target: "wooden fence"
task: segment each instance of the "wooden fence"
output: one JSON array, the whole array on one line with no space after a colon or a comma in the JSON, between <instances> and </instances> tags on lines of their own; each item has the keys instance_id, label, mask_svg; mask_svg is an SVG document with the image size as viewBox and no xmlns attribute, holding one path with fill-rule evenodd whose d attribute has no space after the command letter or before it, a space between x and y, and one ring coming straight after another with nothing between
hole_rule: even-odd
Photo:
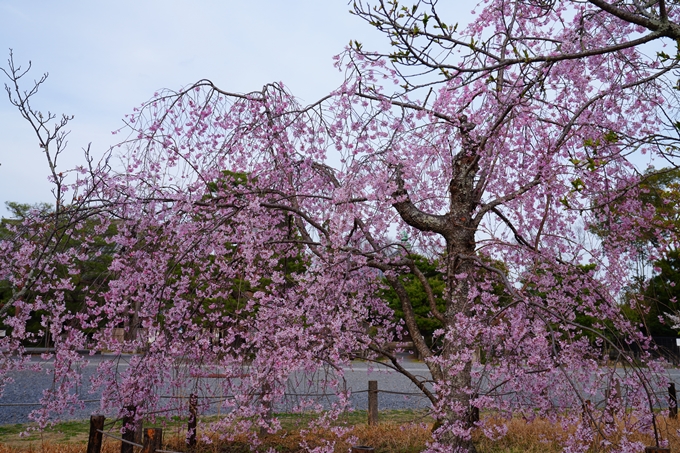
<instances>
[{"instance_id":1,"label":"wooden fence","mask_svg":"<svg viewBox=\"0 0 680 453\"><path fill-rule=\"evenodd\" d=\"M133 447L141 448L141 453L182 453L162 449L162 438L163 432L161 428L144 428L140 425L135 426L135 430L127 430L120 438L104 431L105 416L101 415L93 415L90 419L90 426L87 453L100 453L104 436L119 440L121 444L121 453L133 453ZM377 380L370 380L368 384L368 403L367 424L372 425L377 424L379 411L378 396L379 392L412 395L412 393L385 391L379 391ZM198 396L192 393L189 398L189 409L187 445L191 451L197 442ZM677 418L678 413L676 388L674 383L670 383L668 389L669 418ZM136 411L136 407L128 406L126 410L127 416L123 418L123 425L129 425L133 420ZM369 446L352 446L352 453L359 453L374 452L373 448ZM645 447L645 453L670 453L670 449L657 447ZM472 416L475 421L479 421L479 411L477 407ZM617 395L621 391L617 389Z\"/></svg>"},{"instance_id":2,"label":"wooden fence","mask_svg":"<svg viewBox=\"0 0 680 453\"><path fill-rule=\"evenodd\" d=\"M121 442L121 453L133 453L133 447L142 448L141 453L183 453L167 450L162 450L162 438L163 432L161 428L143 428L138 423L133 430L127 429L120 438L104 431L105 415L91 415L90 420L90 428L87 449L87 453L101 453L104 436L117 440ZM189 398L189 409L187 445L191 450L197 443L198 396L192 393ZM378 401L378 395L380 391L376 380L370 380L368 384L368 415L367 424L372 425L377 424L379 408ZM136 413L136 408L132 406L126 406L127 415L122 418L123 426L131 425ZM352 446L352 453L359 453L374 452L373 446ZM394 392L388 392L409 395L413 393Z\"/></svg>"}]
</instances>

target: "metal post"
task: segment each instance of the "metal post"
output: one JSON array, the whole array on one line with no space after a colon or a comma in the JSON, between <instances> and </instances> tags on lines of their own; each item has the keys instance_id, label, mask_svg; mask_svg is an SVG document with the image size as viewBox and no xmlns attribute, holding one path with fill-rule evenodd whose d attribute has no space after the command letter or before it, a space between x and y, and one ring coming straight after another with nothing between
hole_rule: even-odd
<instances>
[{"instance_id":1,"label":"metal post","mask_svg":"<svg viewBox=\"0 0 680 453\"><path fill-rule=\"evenodd\" d=\"M373 447L367 446L352 446L351 451L351 453L372 453L375 451Z\"/></svg>"},{"instance_id":2,"label":"metal post","mask_svg":"<svg viewBox=\"0 0 680 453\"><path fill-rule=\"evenodd\" d=\"M378 383L376 380L368 381L368 425L376 425L378 422Z\"/></svg>"},{"instance_id":3,"label":"metal post","mask_svg":"<svg viewBox=\"0 0 680 453\"><path fill-rule=\"evenodd\" d=\"M104 426L105 416L101 415L92 415L90 418L90 428L87 449L87 453L100 453L102 445L103 437L103 432Z\"/></svg>"}]
</instances>

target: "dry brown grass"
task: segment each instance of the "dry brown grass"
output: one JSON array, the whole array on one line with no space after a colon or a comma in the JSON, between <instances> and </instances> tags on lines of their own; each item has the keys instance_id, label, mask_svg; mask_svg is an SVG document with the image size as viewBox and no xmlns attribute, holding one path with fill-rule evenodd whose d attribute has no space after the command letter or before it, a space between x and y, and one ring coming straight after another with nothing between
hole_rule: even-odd
<instances>
[{"instance_id":1,"label":"dry brown grass","mask_svg":"<svg viewBox=\"0 0 680 453\"><path fill-rule=\"evenodd\" d=\"M375 448L377 452L414 453L422 451L426 443L431 437L430 426L417 424L397 424L393 422L385 422L375 426L355 425L347 435L340 438L328 430L319 429L303 432L299 430L283 430L279 433L260 437L261 444L258 450L267 451L270 447L281 453L293 453L302 452L301 443L305 442L311 448L323 445L325 441L335 441L335 452L347 452L352 445L369 445ZM243 453L250 452L250 442L244 435L231 442L215 442L209 445L200 445L196 451L200 453ZM167 443L168 448L179 451L187 451L182 439L176 439ZM349 443L349 436L355 437L356 441Z\"/></svg>"},{"instance_id":2,"label":"dry brown grass","mask_svg":"<svg viewBox=\"0 0 680 453\"><path fill-rule=\"evenodd\" d=\"M568 436L573 433L573 429L564 429L559 423L555 424L544 419L537 419L527 422L519 417L509 421L504 420L503 423L508 423L508 434L500 440L493 441L483 436L479 433L474 437L477 448L480 453L556 453L564 451L562 445ZM680 452L680 420L669 419L659 416L657 420L657 424L661 438L667 440L672 452ZM653 435L639 435L629 437L629 441L639 441L648 446L656 445ZM611 450L598 446L600 438L596 441L589 451L593 453L598 452L606 453ZM615 444L619 439L615 437L607 439Z\"/></svg>"},{"instance_id":3,"label":"dry brown grass","mask_svg":"<svg viewBox=\"0 0 680 453\"><path fill-rule=\"evenodd\" d=\"M348 434L340 439L330 431L320 429L303 432L298 428L289 426L278 433L260 437L262 444L258 450L265 451L270 448L282 453L296 453L302 451L300 445L302 441L306 441L309 447L321 446L327 440L336 441L336 452L347 452L351 445L348 440L348 436L354 436L353 444L370 445L378 452L403 453L415 453L423 450L427 441L431 438L431 423L410 423L387 421L375 426L368 426L363 423L355 423ZM560 426L538 418L529 423L522 419L514 419L509 422L508 434L500 440L492 441L478 433L474 438L479 453L556 453L562 451L561 440L568 434ZM0 453L84 453L86 446L86 437L72 436L66 441L55 436L45 436L24 441L6 442L0 446ZM243 453L250 452L250 443L245 436L228 443L216 441L211 444L200 444L195 451L199 453ZM670 441L671 452L680 452L679 421L660 418L658 423L662 436ZM182 433L169 433L165 448L178 451L187 451ZM114 440L106 440L102 453L119 453L120 443ZM641 440L647 445L653 445L653 439L649 436L632 440Z\"/></svg>"},{"instance_id":4,"label":"dry brown grass","mask_svg":"<svg viewBox=\"0 0 680 453\"><path fill-rule=\"evenodd\" d=\"M543 419L538 419L528 422L519 418L503 421L509 425L507 435L500 439L493 441L478 432L475 436L475 443L480 453L549 453L562 451L560 445L566 434L560 430L553 424Z\"/></svg>"},{"instance_id":5,"label":"dry brown grass","mask_svg":"<svg viewBox=\"0 0 680 453\"><path fill-rule=\"evenodd\" d=\"M22 445L18 445L0 444L0 453L84 453L86 450L86 442L49 442L33 442ZM103 443L102 453L120 453L120 443L111 441Z\"/></svg>"},{"instance_id":6,"label":"dry brown grass","mask_svg":"<svg viewBox=\"0 0 680 453\"><path fill-rule=\"evenodd\" d=\"M322 446L324 440L332 439L337 441L335 451L342 452L347 452L352 445L366 445L374 447L378 452L414 453L422 451L427 441L431 439L431 426L420 424L399 424L392 422L386 422L373 426L363 424L354 426L346 436L339 438L326 430L317 430L302 436L299 431L293 432L283 438L277 435L270 436L264 440L270 446L274 447L278 446L283 452L296 452L301 451L299 446L302 440L307 442L309 446ZM350 436L355 437L355 441L351 443L347 442Z\"/></svg>"}]
</instances>

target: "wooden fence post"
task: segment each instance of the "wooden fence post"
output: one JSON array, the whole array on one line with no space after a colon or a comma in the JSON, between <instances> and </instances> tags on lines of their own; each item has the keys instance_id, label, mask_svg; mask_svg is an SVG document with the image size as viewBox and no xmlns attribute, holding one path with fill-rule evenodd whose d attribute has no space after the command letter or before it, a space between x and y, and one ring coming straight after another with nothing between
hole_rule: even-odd
<instances>
[{"instance_id":1,"label":"wooden fence post","mask_svg":"<svg viewBox=\"0 0 680 453\"><path fill-rule=\"evenodd\" d=\"M133 446L129 442L135 442L135 430L133 424L136 412L136 408L133 404L125 407L126 415L123 416L122 422L123 426L123 430L122 439L127 442L121 442L121 448L120 453L134 453Z\"/></svg>"},{"instance_id":2,"label":"wooden fence post","mask_svg":"<svg viewBox=\"0 0 680 453\"><path fill-rule=\"evenodd\" d=\"M144 430L144 436L143 447L140 453L154 453L161 448L162 444L162 428L148 428Z\"/></svg>"},{"instance_id":3,"label":"wooden fence post","mask_svg":"<svg viewBox=\"0 0 680 453\"><path fill-rule=\"evenodd\" d=\"M675 383L671 382L668 389L669 395L669 416L673 419L677 419L678 412L677 403L677 397Z\"/></svg>"},{"instance_id":4,"label":"wooden fence post","mask_svg":"<svg viewBox=\"0 0 680 453\"><path fill-rule=\"evenodd\" d=\"M378 384L377 380L369 380L368 383L368 425L376 425L378 422Z\"/></svg>"},{"instance_id":5,"label":"wooden fence post","mask_svg":"<svg viewBox=\"0 0 680 453\"><path fill-rule=\"evenodd\" d=\"M88 442L87 449L87 453L100 453L102 445L103 437L103 433L100 431L103 431L104 427L105 416L101 415L92 415L90 418L90 426Z\"/></svg>"},{"instance_id":6,"label":"wooden fence post","mask_svg":"<svg viewBox=\"0 0 680 453\"><path fill-rule=\"evenodd\" d=\"M188 424L188 438L187 442L189 447L194 447L197 442L197 435L196 431L197 421L197 409L198 399L197 395L192 393L189 398L189 412L190 412Z\"/></svg>"}]
</instances>

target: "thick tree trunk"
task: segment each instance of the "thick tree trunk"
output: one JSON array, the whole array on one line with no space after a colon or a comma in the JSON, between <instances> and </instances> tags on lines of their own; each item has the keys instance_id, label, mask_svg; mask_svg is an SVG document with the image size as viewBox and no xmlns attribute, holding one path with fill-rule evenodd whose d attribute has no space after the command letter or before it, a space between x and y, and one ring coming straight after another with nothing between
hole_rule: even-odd
<instances>
[{"instance_id":1,"label":"thick tree trunk","mask_svg":"<svg viewBox=\"0 0 680 453\"><path fill-rule=\"evenodd\" d=\"M414 342L419 350L424 348L423 354L427 357L438 356L439 360L434 363L426 360L434 381L439 388L438 400L432 401L442 403L433 431L437 431L437 439L441 447L448 451L474 453L476 449L467 432L472 428L475 420L472 415L475 411L470 404L472 383L471 374L474 356L468 352L475 346L468 344L462 339L466 337L457 331L461 328L459 322L460 316L466 317L472 315L472 305L469 299L470 290L473 283L475 271L474 263L470 260L461 259L461 256L475 256L474 230L462 228L450 236L447 248L447 268L446 275L448 292L446 296L446 309L442 315L446 333L440 351L431 351L422 341ZM413 339L423 339L417 328L408 297L400 294L406 320L406 325ZM398 279L392 279L393 287L398 286Z\"/></svg>"},{"instance_id":2,"label":"thick tree trunk","mask_svg":"<svg viewBox=\"0 0 680 453\"><path fill-rule=\"evenodd\" d=\"M462 260L458 257L474 253L474 234L459 230L456 240L447 245L447 286L449 291L446 309L444 313L446 334L440 355L445 365L432 371L433 377L437 383L447 393L446 406L434 427L442 427L445 431L438 433L438 442L456 452L476 452L475 447L468 435L461 435L446 427L452 427L466 431L472 428L474 421L472 416L473 410L470 403L471 397L470 391L472 384L471 374L473 362L468 350L472 346L463 341L464 336L456 332L461 328L457 321L460 316L466 317L471 315L471 305L469 299L470 286L475 270L471 261ZM459 368L463 360L462 369L453 370L453 367Z\"/></svg>"},{"instance_id":3,"label":"thick tree trunk","mask_svg":"<svg viewBox=\"0 0 680 453\"><path fill-rule=\"evenodd\" d=\"M439 444L447 451L472 453L477 451L468 434L474 423L471 414L475 412L470 403L472 361L473 355L468 351L475 346L466 344L459 325L459 317L468 318L472 313L472 305L469 299L475 273L474 261L465 258L476 256L475 236L477 225L474 215L481 198L481 186L477 187L479 143L469 135L476 125L469 123L466 116L461 115L459 129L462 140L462 150L453 157L452 173L448 189L450 204L448 214L430 214L419 209L411 200L402 178L401 169L396 169L397 189L394 194L395 200L394 207L406 223L420 230L438 233L446 239L446 307L443 314L431 313L444 323L445 333L442 348L437 354L441 360L434 363L426 359L433 378L439 389L437 399L441 406L435 427ZM412 308L407 296L401 297L407 327L413 339L422 337L415 324L415 317L409 318ZM426 357L436 355L425 345L414 341L419 352Z\"/></svg>"}]
</instances>

